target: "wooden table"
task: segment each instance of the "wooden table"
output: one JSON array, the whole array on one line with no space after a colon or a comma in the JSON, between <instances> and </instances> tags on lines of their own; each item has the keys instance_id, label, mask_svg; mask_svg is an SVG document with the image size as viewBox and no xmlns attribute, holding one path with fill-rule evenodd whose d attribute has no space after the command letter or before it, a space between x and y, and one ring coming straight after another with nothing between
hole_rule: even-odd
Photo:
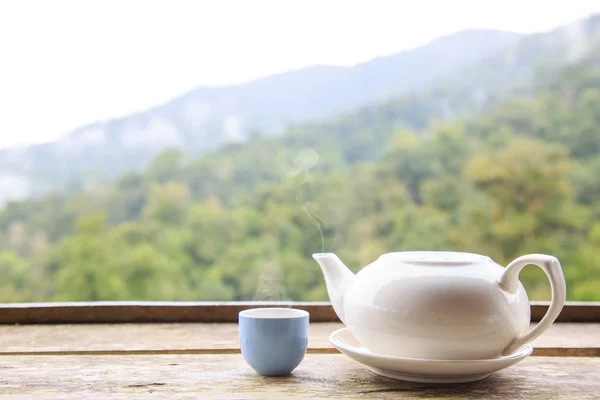
<instances>
[{"instance_id":1,"label":"wooden table","mask_svg":"<svg viewBox=\"0 0 600 400\"><path fill-rule=\"evenodd\" d=\"M276 378L260 377L247 366L239 353L237 323L68 324L52 325L0 325L0 398L86 399L221 398L233 399L292 398L396 398L411 399L415 398L562 399L600 399L600 323L557 323L534 343L535 355L506 370L494 374L485 380L469 384L441 385L400 382L374 375L360 364L338 353L327 341L328 334L342 326L336 322L311 323L308 355L291 376Z\"/></svg>"}]
</instances>

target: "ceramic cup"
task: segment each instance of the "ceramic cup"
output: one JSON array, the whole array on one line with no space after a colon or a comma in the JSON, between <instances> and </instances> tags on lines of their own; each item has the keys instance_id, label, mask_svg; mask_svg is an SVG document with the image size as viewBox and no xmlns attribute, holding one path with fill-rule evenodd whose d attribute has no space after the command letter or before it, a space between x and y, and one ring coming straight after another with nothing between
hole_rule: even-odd
<instances>
[{"instance_id":1,"label":"ceramic cup","mask_svg":"<svg viewBox=\"0 0 600 400\"><path fill-rule=\"evenodd\" d=\"M246 310L239 313L239 330L241 349L242 354L247 363L259 374L269 376L275 376L288 375L298 366L305 356L307 347L309 320L309 313L301 310L286 308L259 308Z\"/></svg>"}]
</instances>

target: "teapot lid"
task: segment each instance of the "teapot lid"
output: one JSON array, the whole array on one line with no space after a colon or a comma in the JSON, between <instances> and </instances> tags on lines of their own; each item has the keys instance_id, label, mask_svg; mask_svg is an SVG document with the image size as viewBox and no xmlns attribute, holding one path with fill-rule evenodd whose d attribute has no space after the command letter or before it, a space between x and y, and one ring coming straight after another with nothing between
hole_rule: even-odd
<instances>
[{"instance_id":1,"label":"teapot lid","mask_svg":"<svg viewBox=\"0 0 600 400\"><path fill-rule=\"evenodd\" d=\"M437 251L408 251L404 252L393 252L384 255L406 263L426 265L467 265L483 261L488 259L488 257L478 254L461 252Z\"/></svg>"}]
</instances>

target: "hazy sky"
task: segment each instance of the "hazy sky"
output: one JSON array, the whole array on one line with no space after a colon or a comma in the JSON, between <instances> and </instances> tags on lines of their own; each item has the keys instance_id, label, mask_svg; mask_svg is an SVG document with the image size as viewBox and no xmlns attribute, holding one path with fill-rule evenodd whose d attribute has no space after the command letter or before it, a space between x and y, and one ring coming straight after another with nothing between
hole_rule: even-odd
<instances>
[{"instance_id":1,"label":"hazy sky","mask_svg":"<svg viewBox=\"0 0 600 400\"><path fill-rule=\"evenodd\" d=\"M94 121L120 116L159 104L201 85L219 85L236 83L271 74L315 64L350 65L423 44L439 36L470 28L492 28L522 32L543 31L600 11L600 0L542 1L527 0L509 1L389 1L277 0L203 1L63 0L1 0L0 5L0 147L54 140L80 126Z\"/></svg>"}]
</instances>

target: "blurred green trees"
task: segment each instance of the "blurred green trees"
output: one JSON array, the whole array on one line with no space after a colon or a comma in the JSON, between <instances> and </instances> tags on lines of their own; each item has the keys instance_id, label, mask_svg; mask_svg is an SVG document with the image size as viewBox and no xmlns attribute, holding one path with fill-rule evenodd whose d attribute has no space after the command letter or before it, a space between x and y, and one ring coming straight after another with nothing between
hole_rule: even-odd
<instances>
[{"instance_id":1,"label":"blurred green trees","mask_svg":"<svg viewBox=\"0 0 600 400\"><path fill-rule=\"evenodd\" d=\"M334 122L296 127L281 138L256 138L243 145L230 145L198 160L188 161L179 151L165 150L145 172L128 174L113 186L98 186L83 194L50 196L6 205L0 212L0 301L167 300L327 300L323 276L310 254L323 251L335 251L355 271L385 252L408 250L452 250L484 253L503 265L524 253L541 252L556 255L564 265L569 300L600 300L600 120L600 79L592 70L571 69L545 91L535 97L509 100L475 118L451 122L427 121L424 112L415 113L411 126L398 126L393 118L400 113L405 121L411 106L404 101L384 105ZM539 270L528 267L521 276L533 300L549 296L547 281Z\"/></svg>"}]
</instances>

